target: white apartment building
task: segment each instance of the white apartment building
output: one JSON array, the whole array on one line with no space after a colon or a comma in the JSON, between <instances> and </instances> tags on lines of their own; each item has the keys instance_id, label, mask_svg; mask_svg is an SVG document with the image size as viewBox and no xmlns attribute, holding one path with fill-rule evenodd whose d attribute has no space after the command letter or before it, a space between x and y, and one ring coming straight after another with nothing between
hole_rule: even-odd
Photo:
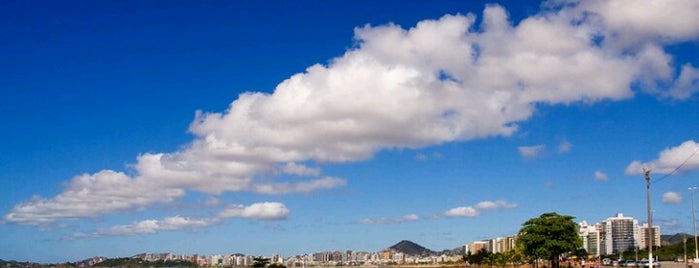
<instances>
[{"instance_id":1,"label":"white apartment building","mask_svg":"<svg viewBox=\"0 0 699 268\"><path fill-rule=\"evenodd\" d=\"M646 222L640 227L638 221L631 217L626 217L621 213L617 213L615 217L608 218L600 223L589 224L585 221L579 222L579 234L583 242L583 248L590 254L597 256L603 255L628 253L637 249L645 249L648 245L648 226ZM653 243L655 247L660 245L660 226L653 226Z\"/></svg>"},{"instance_id":2,"label":"white apartment building","mask_svg":"<svg viewBox=\"0 0 699 268\"><path fill-rule=\"evenodd\" d=\"M586 221L579 222L579 234L581 238L583 243L583 247L588 253L596 256L600 256L602 254L601 250L602 246L602 229L601 224L597 223L590 226Z\"/></svg>"},{"instance_id":3,"label":"white apartment building","mask_svg":"<svg viewBox=\"0 0 699 268\"><path fill-rule=\"evenodd\" d=\"M605 254L619 254L625 252L632 251L639 246L639 235L638 221L631 217L626 217L621 213L617 213L615 217L608 218L601 222L603 234L602 252Z\"/></svg>"},{"instance_id":4,"label":"white apartment building","mask_svg":"<svg viewBox=\"0 0 699 268\"><path fill-rule=\"evenodd\" d=\"M516 240L516 236L509 236L505 237L500 237L490 240L490 252L493 253L503 253L509 250L514 249Z\"/></svg>"},{"instance_id":5,"label":"white apartment building","mask_svg":"<svg viewBox=\"0 0 699 268\"><path fill-rule=\"evenodd\" d=\"M648 241L649 233L648 223L644 223L639 227L639 231L638 236L640 238L639 243L639 248L642 249L647 249L648 247ZM654 237L653 242L653 246L656 247L660 246L661 240L660 226L654 225L652 229L652 236Z\"/></svg>"}]
</instances>

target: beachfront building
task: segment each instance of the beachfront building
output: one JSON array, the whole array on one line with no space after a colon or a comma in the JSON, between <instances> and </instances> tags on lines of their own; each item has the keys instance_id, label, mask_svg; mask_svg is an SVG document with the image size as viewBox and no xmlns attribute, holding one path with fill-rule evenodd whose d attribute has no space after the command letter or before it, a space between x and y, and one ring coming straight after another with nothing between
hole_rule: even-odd
<instances>
[{"instance_id":1,"label":"beachfront building","mask_svg":"<svg viewBox=\"0 0 699 268\"><path fill-rule=\"evenodd\" d=\"M651 234L649 236L649 232L648 223L644 223L639 227L639 231L638 236L640 239L639 244L639 248L642 249L647 249L649 244L649 237L653 237L653 246L656 247L660 246L661 241L660 237L661 233L660 230L660 226L655 225L653 226Z\"/></svg>"},{"instance_id":2,"label":"beachfront building","mask_svg":"<svg viewBox=\"0 0 699 268\"><path fill-rule=\"evenodd\" d=\"M603 229L600 223L590 225L585 221L579 222L579 234L583 243L583 247L590 255L599 256L602 254L601 248L602 248Z\"/></svg>"},{"instance_id":3,"label":"beachfront building","mask_svg":"<svg viewBox=\"0 0 699 268\"><path fill-rule=\"evenodd\" d=\"M610 217L603 221L602 220L603 241L602 245L604 254L622 254L623 252L634 251L638 245L639 238L638 233L639 233L638 222L637 220L631 217L626 217L621 213L617 213L615 217Z\"/></svg>"}]
</instances>

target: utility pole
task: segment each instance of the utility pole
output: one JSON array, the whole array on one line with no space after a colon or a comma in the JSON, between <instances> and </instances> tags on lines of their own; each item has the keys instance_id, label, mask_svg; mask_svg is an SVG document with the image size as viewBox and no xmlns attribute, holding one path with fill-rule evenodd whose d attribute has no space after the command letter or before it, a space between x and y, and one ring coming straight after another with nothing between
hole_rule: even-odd
<instances>
[{"instance_id":1,"label":"utility pole","mask_svg":"<svg viewBox=\"0 0 699 268\"><path fill-rule=\"evenodd\" d=\"M682 242L684 242L684 259L681 260L684 262L684 267L687 267L689 265L689 261L687 259L687 236L684 236L684 238L682 238Z\"/></svg>"},{"instance_id":2,"label":"utility pole","mask_svg":"<svg viewBox=\"0 0 699 268\"><path fill-rule=\"evenodd\" d=\"M648 233L648 247L649 251L648 256L649 264L648 268L653 268L654 263L653 252L653 244L654 240L651 209L650 188L650 170L643 169L645 175L647 194L647 214L648 228L649 226Z\"/></svg>"},{"instance_id":3,"label":"utility pole","mask_svg":"<svg viewBox=\"0 0 699 268\"><path fill-rule=\"evenodd\" d=\"M690 192L691 190L692 202L692 212L693 230L695 245L695 253L693 261L696 264L699 259L699 254L696 252L698 251L697 246L697 229L696 225L695 208L695 192L697 188L698 187L689 187Z\"/></svg>"}]
</instances>

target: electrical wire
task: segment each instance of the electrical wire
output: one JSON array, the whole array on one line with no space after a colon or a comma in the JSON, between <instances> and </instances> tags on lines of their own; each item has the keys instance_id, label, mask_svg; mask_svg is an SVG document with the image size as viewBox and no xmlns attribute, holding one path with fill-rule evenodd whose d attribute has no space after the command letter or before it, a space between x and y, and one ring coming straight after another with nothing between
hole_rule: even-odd
<instances>
[{"instance_id":1,"label":"electrical wire","mask_svg":"<svg viewBox=\"0 0 699 268\"><path fill-rule=\"evenodd\" d=\"M699 152L699 146L695 151L671 172L666 174L660 178L657 179L652 181L651 184L653 184L661 181L673 175L681 168L693 157Z\"/></svg>"}]
</instances>

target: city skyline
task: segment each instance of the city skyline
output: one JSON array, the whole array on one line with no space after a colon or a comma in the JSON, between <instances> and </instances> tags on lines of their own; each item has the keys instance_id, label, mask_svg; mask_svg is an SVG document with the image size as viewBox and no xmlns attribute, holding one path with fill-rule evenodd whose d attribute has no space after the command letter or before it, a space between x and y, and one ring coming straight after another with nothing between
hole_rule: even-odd
<instances>
[{"instance_id":1,"label":"city skyline","mask_svg":"<svg viewBox=\"0 0 699 268\"><path fill-rule=\"evenodd\" d=\"M165 252L144 252L129 256L151 262L161 260L189 260L201 266L208 266L217 262L212 259L225 259L229 256L237 262L239 266L248 266L254 256L269 258L277 263L285 263L289 266L294 266L288 262L300 262L314 266L321 265L354 262L368 262L385 265L389 261L399 260L406 263L426 262L431 263L439 263L440 259L453 261L459 259L468 252L474 253L483 249L491 253L504 253L510 250L514 249L518 234L512 234L504 236L468 242L451 249L446 249L439 251L423 247L413 241L403 240L391 246L373 252L351 249L329 249L313 252L301 252L288 257L278 254L270 256L259 255L252 253L243 253L233 250L228 253L219 253L211 255L202 255L187 253ZM577 223L579 227L578 232L582 241L582 246L590 255L597 256L617 254L619 250L614 248L617 243L626 244L625 248L637 248L643 250L648 247L642 234L646 232L647 226L641 226L636 218L624 216L622 212L617 214L613 217L609 217L602 221L590 224L585 220ZM95 263L104 261L103 256L94 256L85 260L76 261ZM661 245L661 231L657 230L654 245ZM626 222L627 228L612 227L619 222ZM407 251L420 251L420 253L411 254L402 250L408 247ZM347 260L348 256L352 252L352 260ZM222 265L230 265L225 261ZM660 226L654 225L655 230ZM608 244L606 250L604 244ZM388 252L393 254L383 254Z\"/></svg>"},{"instance_id":2,"label":"city skyline","mask_svg":"<svg viewBox=\"0 0 699 268\"><path fill-rule=\"evenodd\" d=\"M261 2L255 1L93 2L16 1L0 3L0 71L0 111L5 126L0 147L0 250L0 258L53 263L106 255L127 256L142 252L188 252L212 255L227 247L262 255L287 255L336 248L375 251L395 241L410 240L435 250L449 249L462 243L516 233L524 221L549 211L595 222L620 212L646 222L646 188L643 169L650 169L653 223L668 233L693 233L693 186L698 186L699 152L696 123L699 119L699 2L687 0L649 1L643 5L627 0L564 0L560 1L463 1L410 2L396 1Z\"/></svg>"},{"instance_id":3,"label":"city skyline","mask_svg":"<svg viewBox=\"0 0 699 268\"><path fill-rule=\"evenodd\" d=\"M250 264L241 264L241 257L245 257L243 262L249 263L253 257L258 256L271 259L278 263L285 263L289 266L294 266L287 263L301 261L306 264L313 265L324 265L334 261L331 265L350 262L344 254L357 253L352 261L372 262L374 264L385 264L389 261L396 260L393 256L399 256L405 263L426 262L439 262L440 255L449 260L459 259L468 252L474 253L483 249L491 253L504 253L514 248L518 234L511 234L504 236L491 238L483 240L471 241L457 247L440 251L423 247L411 241L403 240L392 246L373 252L351 249L329 249L313 252L301 252L288 257L278 254L270 256L265 256L252 253L241 253L234 250L230 251L236 253L219 253L211 255L202 255L187 253L161 252L144 252L135 254L130 258L138 258L146 261L169 260L189 260L202 266L208 266L212 263L217 263L211 259L220 259L228 256L237 258L238 265L246 266ZM582 246L590 255L597 256L617 254L620 250L615 248L617 243L625 244L625 248L637 248L643 250L647 248L646 242L642 235L648 227L639 225L637 219L625 216L621 213L617 213L614 217L609 217L602 221L590 224L585 220L577 223L579 227L579 234L582 240ZM394 248L404 243L408 244L412 247L421 248L431 253L409 254L397 248ZM103 256L94 256L85 260L76 261L96 263L104 260ZM613 222L626 222L627 228L613 227ZM661 245L660 230L656 234L654 245ZM385 255L387 251L395 254ZM660 229L655 224L653 228ZM604 244L608 244L604 250Z\"/></svg>"}]
</instances>

